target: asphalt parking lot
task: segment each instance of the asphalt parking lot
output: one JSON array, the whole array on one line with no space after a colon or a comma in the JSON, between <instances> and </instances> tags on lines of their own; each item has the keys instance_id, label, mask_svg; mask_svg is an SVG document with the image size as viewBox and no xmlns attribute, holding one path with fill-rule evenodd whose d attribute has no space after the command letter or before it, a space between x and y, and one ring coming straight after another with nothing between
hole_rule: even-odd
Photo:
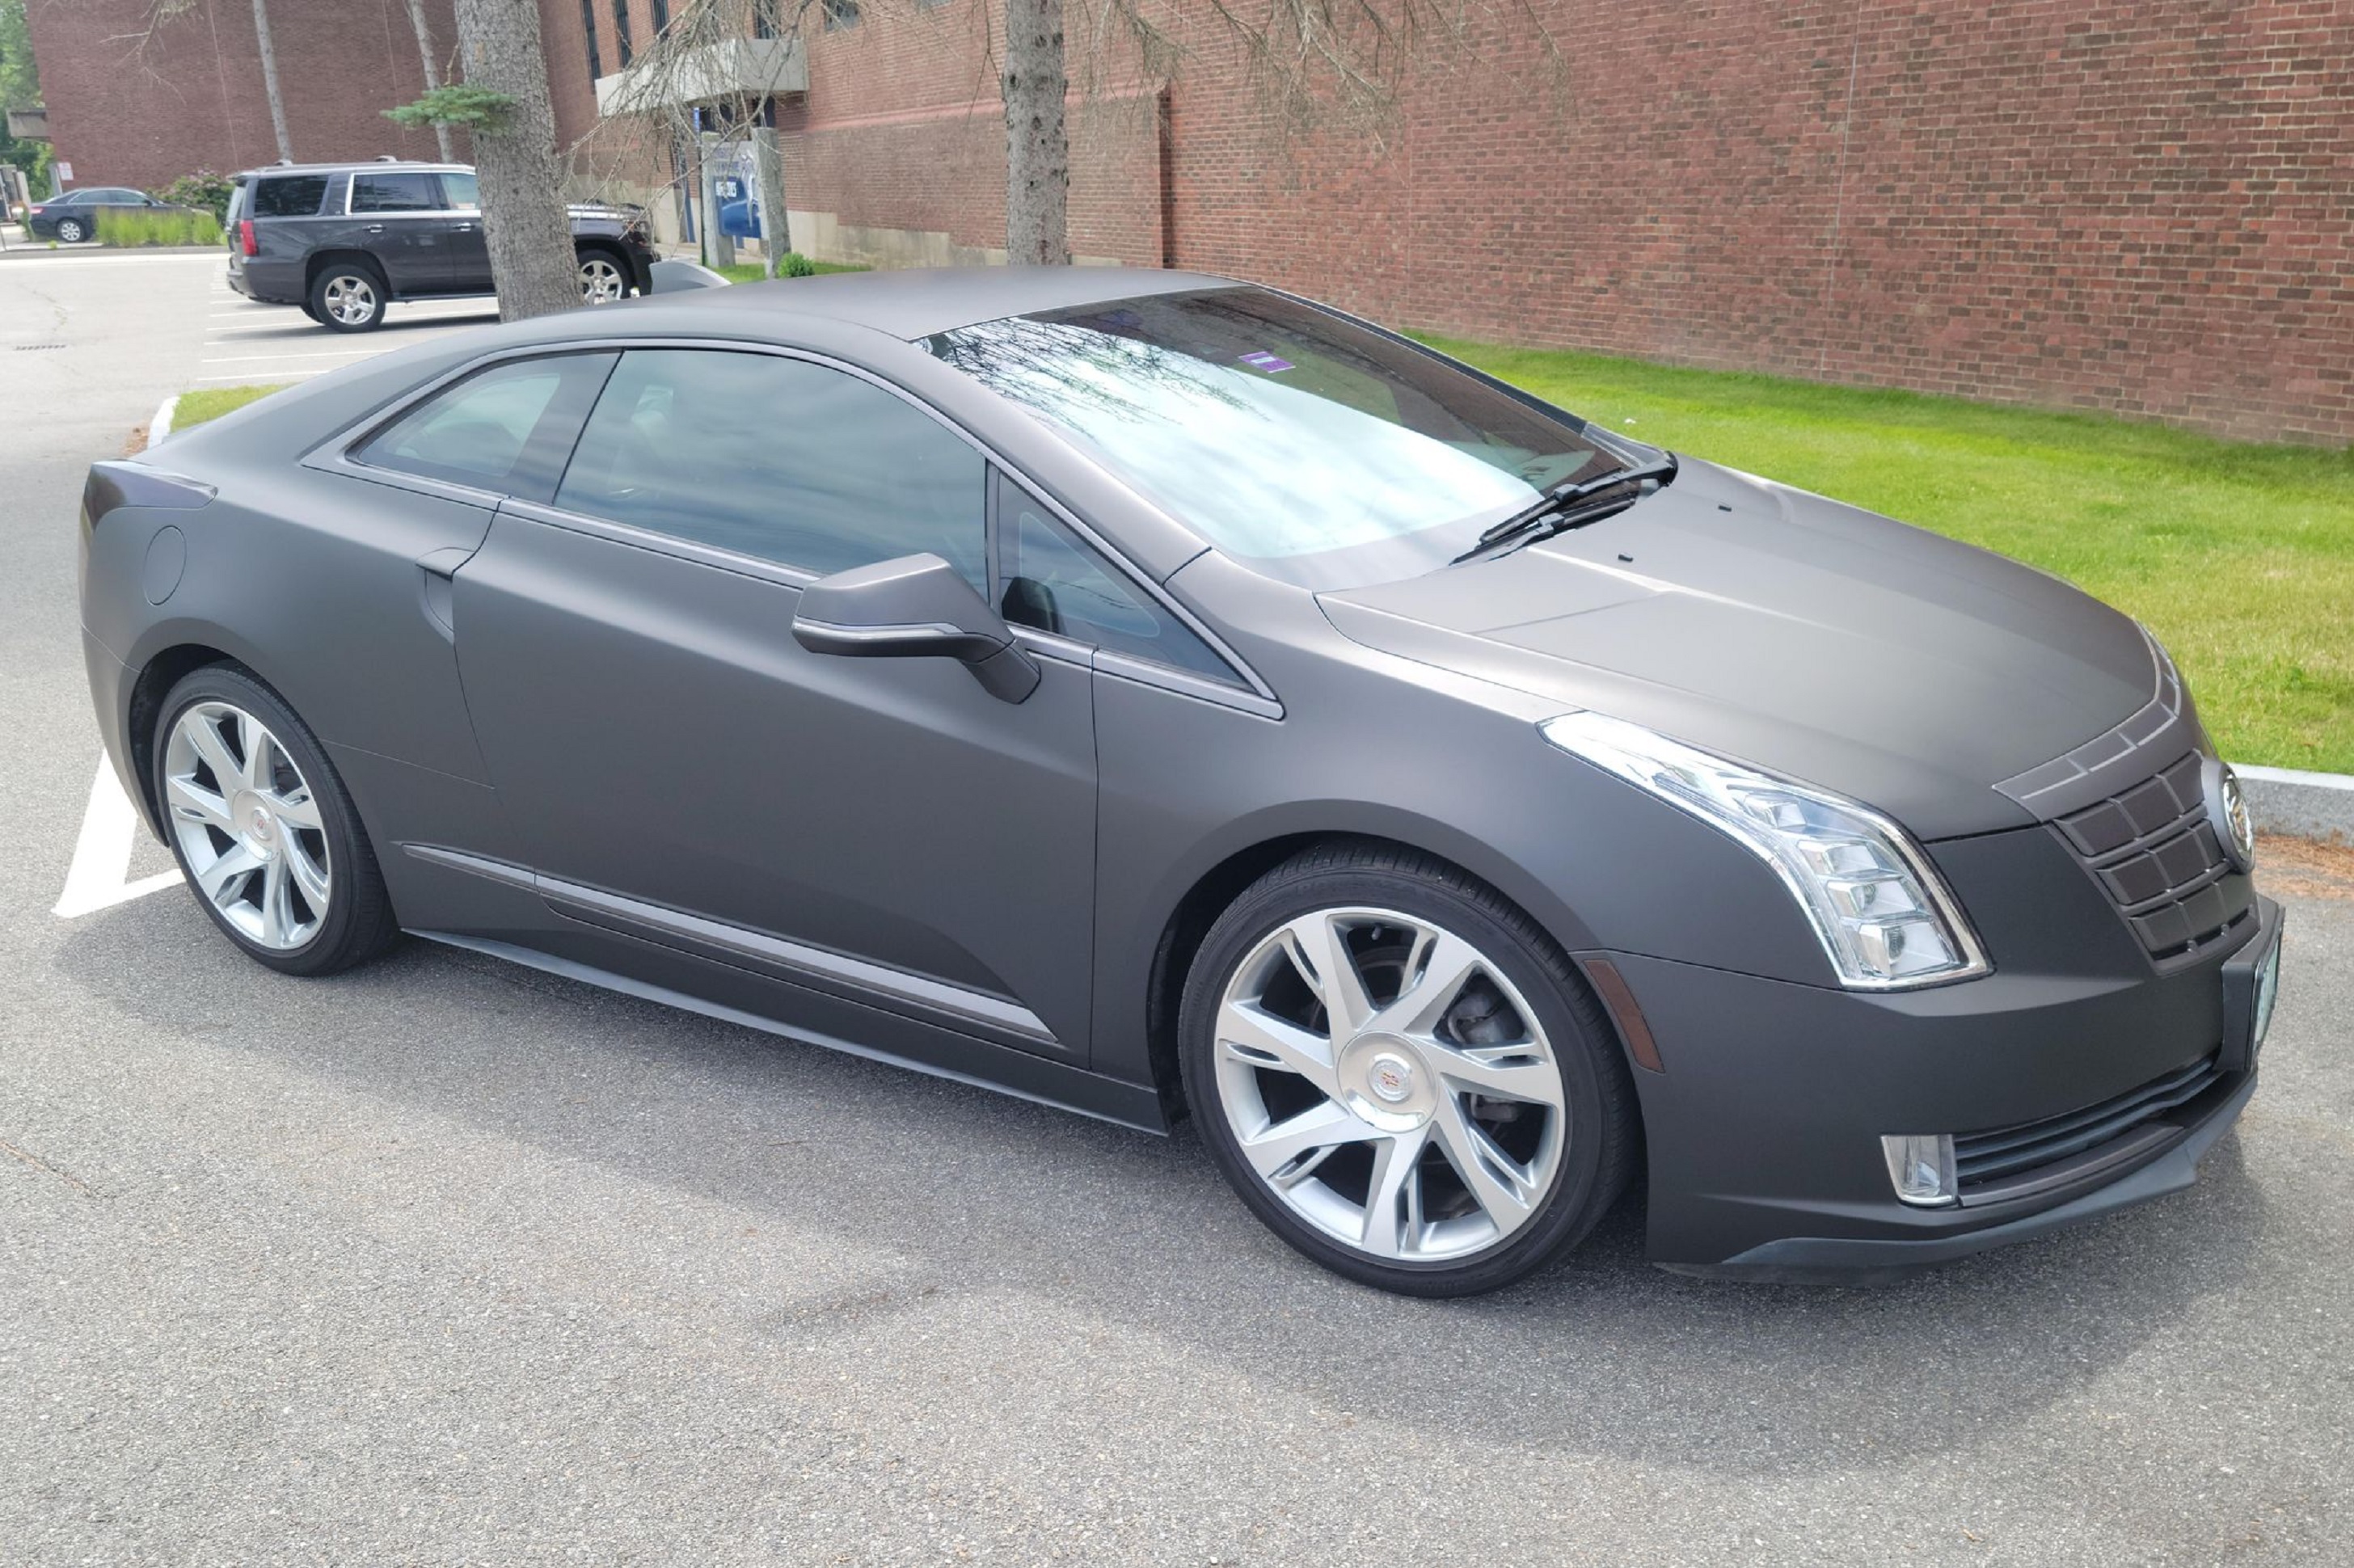
<instances>
[{"instance_id":1,"label":"asphalt parking lot","mask_svg":"<svg viewBox=\"0 0 2354 1568\"><path fill-rule=\"evenodd\" d=\"M1623 1210L1571 1267L1500 1296L1451 1304L1387 1298L1317 1272L1250 1222L1189 1135L1163 1141L413 942L375 967L323 983L281 980L237 956L175 887L59 917L99 758L75 631L73 517L82 474L173 390L227 377L240 333L270 334L256 378L280 379L351 347L292 315L223 302L212 258L0 260L0 681L13 715L16 835L0 872L0 1556L27 1563L1009 1563L1642 1564L1694 1563L2346 1563L2354 1550L2354 903L2323 876L2274 883L2291 907L2282 996L2258 1097L2191 1192L2091 1226L1879 1289L1702 1284L1646 1266L1634 1213ZM101 881L119 892L168 868L160 848L101 849Z\"/></svg>"}]
</instances>

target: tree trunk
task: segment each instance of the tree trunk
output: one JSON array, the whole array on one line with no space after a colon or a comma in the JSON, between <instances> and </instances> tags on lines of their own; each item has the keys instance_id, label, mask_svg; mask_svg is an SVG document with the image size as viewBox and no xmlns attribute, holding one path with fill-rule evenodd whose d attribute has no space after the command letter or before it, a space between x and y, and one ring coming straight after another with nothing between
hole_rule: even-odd
<instances>
[{"instance_id":1,"label":"tree trunk","mask_svg":"<svg viewBox=\"0 0 2354 1568\"><path fill-rule=\"evenodd\" d=\"M1068 79L1066 66L1062 0L1007 0L1002 93L1007 128L1006 217L1008 261L1013 265L1067 265L1070 261L1067 230L1068 152L1065 119Z\"/></svg>"},{"instance_id":2,"label":"tree trunk","mask_svg":"<svg viewBox=\"0 0 2354 1568\"><path fill-rule=\"evenodd\" d=\"M267 103L270 112L277 149L281 162L292 164L294 159L283 99L280 83L265 0L252 0L259 56L262 69Z\"/></svg>"},{"instance_id":3,"label":"tree trunk","mask_svg":"<svg viewBox=\"0 0 2354 1568\"><path fill-rule=\"evenodd\" d=\"M472 85L506 95L512 104L500 125L474 130L472 139L485 235L503 321L519 320L576 308L581 303L570 226L565 201L535 0L457 0L455 9L465 79Z\"/></svg>"},{"instance_id":4,"label":"tree trunk","mask_svg":"<svg viewBox=\"0 0 2354 1568\"><path fill-rule=\"evenodd\" d=\"M440 89L441 83L429 22L423 7L423 0L406 0L420 53L425 86L428 92ZM433 127L440 159L446 163L455 161L451 132L448 125L437 122Z\"/></svg>"}]
</instances>

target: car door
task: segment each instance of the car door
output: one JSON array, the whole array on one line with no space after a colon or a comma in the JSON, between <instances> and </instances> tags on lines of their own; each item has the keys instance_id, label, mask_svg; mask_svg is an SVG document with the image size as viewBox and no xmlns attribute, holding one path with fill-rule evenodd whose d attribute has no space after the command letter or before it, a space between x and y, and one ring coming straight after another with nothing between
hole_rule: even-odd
<instances>
[{"instance_id":1,"label":"car door","mask_svg":"<svg viewBox=\"0 0 2354 1568\"><path fill-rule=\"evenodd\" d=\"M412 170L356 170L350 178L346 210L359 243L379 260L394 295L409 297L448 292L451 280L445 230L450 226L440 211L440 192L434 175Z\"/></svg>"},{"instance_id":2,"label":"car door","mask_svg":"<svg viewBox=\"0 0 2354 1568\"><path fill-rule=\"evenodd\" d=\"M997 1044L1068 1059L1084 1057L1090 1001L1096 772L1089 676L1084 650L1044 651L1040 686L1018 705L995 698L954 660L849 660L803 650L790 630L801 587L818 575L928 549L987 590L987 464L975 448L930 411L860 374L802 357L711 347L629 350L607 384L551 506L509 501L454 582L461 673L493 781L543 890L564 915Z\"/></svg>"},{"instance_id":3,"label":"car door","mask_svg":"<svg viewBox=\"0 0 2354 1568\"><path fill-rule=\"evenodd\" d=\"M459 294L493 292L494 285L480 210L478 177L472 172L450 171L438 175L443 207L451 216L442 235L450 292Z\"/></svg>"}]
</instances>

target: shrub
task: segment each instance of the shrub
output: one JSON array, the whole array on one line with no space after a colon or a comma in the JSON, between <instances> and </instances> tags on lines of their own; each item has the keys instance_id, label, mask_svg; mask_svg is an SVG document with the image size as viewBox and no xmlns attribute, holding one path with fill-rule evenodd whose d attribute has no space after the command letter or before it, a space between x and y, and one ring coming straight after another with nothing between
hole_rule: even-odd
<instances>
[{"instance_id":1,"label":"shrub","mask_svg":"<svg viewBox=\"0 0 2354 1568\"><path fill-rule=\"evenodd\" d=\"M98 240L103 245L127 248L169 246L214 246L223 243L223 232L218 221L210 213L199 212L101 210L97 216Z\"/></svg>"},{"instance_id":2,"label":"shrub","mask_svg":"<svg viewBox=\"0 0 2354 1568\"><path fill-rule=\"evenodd\" d=\"M815 264L807 257L797 251L789 251L779 258L779 276L796 278L813 276L816 271Z\"/></svg>"},{"instance_id":3,"label":"shrub","mask_svg":"<svg viewBox=\"0 0 2354 1568\"><path fill-rule=\"evenodd\" d=\"M160 200L175 206L210 211L217 223L225 223L228 206L234 190L234 182L228 177L206 170L176 178L165 186L150 193Z\"/></svg>"}]
</instances>

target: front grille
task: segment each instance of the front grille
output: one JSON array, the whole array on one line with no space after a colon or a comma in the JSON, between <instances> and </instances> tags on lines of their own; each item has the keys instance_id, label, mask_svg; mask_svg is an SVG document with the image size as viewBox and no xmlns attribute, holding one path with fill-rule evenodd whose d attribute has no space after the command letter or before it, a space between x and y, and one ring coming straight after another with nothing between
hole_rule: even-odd
<instances>
[{"instance_id":1,"label":"front grille","mask_svg":"<svg viewBox=\"0 0 2354 1568\"><path fill-rule=\"evenodd\" d=\"M1959 1193L1965 1202L1988 1196L1989 1188L2020 1185L2028 1174L2096 1150L2143 1127L2211 1089L2221 1077L2219 1052L2115 1098L2070 1113L2013 1127L1956 1137L1955 1150Z\"/></svg>"},{"instance_id":2,"label":"front grille","mask_svg":"<svg viewBox=\"0 0 2354 1568\"><path fill-rule=\"evenodd\" d=\"M2200 756L2194 751L2121 793L2056 819L2053 824L2120 911L2152 959L2175 961L2193 957L2232 936L2253 912L2253 891L2247 877L2235 874L2206 814Z\"/></svg>"}]
</instances>

